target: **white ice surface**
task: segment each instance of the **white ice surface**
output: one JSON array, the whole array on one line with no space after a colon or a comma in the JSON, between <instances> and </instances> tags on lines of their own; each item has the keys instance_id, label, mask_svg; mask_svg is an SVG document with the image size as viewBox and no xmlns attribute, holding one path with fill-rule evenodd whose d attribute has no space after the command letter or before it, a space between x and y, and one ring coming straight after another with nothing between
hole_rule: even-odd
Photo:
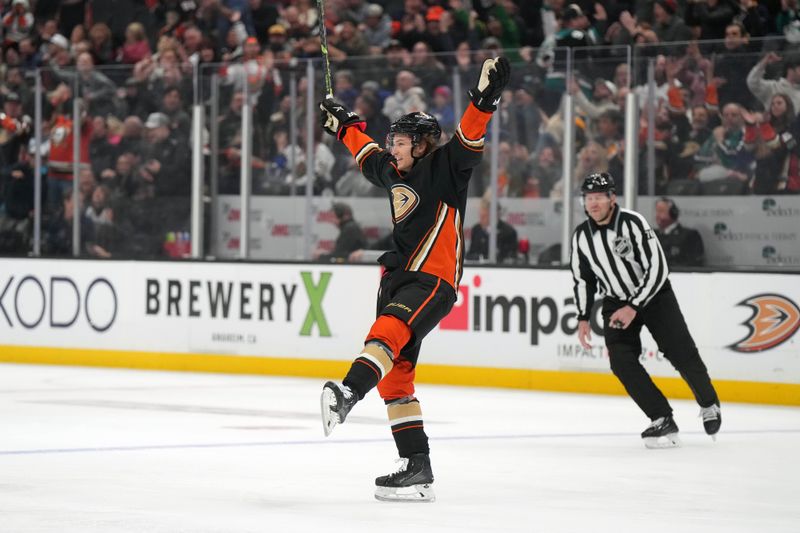
<instances>
[{"instance_id":1,"label":"white ice surface","mask_svg":"<svg viewBox=\"0 0 800 533\"><path fill-rule=\"evenodd\" d=\"M396 451L387 426L384 406L374 392L356 407L347 422L325 440L319 418L319 394L323 380L18 365L0 365L0 533L57 532L414 532L800 532L800 409L723 403L723 428L716 443L703 433L695 403L672 401L684 446L668 450L646 450L638 435L648 422L629 398L421 385L417 388L431 441L437 503L382 503L373 499L373 477L393 470Z\"/></svg>"}]
</instances>

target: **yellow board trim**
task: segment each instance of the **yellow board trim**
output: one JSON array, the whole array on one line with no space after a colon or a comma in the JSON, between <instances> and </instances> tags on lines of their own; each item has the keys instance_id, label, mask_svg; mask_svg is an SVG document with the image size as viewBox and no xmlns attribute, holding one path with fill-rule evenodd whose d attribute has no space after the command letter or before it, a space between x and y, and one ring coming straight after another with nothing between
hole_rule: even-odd
<instances>
[{"instance_id":1,"label":"yellow board trim","mask_svg":"<svg viewBox=\"0 0 800 533\"><path fill-rule=\"evenodd\" d=\"M350 365L351 361L340 361L210 354L190 354L111 350L17 346L0 346L0 362L15 363L108 367L155 370L170 370L326 378L343 377ZM423 383L485 387L495 387L581 393L624 395L625 391L615 377L610 373L491 368L425 364L417 368L416 382ZM715 387L722 401L800 406L800 384L786 383L714 380ZM654 381L668 397L686 399L693 397L685 382L679 378L655 377Z\"/></svg>"}]
</instances>

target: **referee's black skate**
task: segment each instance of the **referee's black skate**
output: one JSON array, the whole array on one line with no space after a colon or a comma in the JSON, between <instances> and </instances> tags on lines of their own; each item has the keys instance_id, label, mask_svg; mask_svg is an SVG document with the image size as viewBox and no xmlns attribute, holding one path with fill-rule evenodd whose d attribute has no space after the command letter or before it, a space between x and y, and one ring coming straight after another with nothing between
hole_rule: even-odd
<instances>
[{"instance_id":1,"label":"referee's black skate","mask_svg":"<svg viewBox=\"0 0 800 533\"><path fill-rule=\"evenodd\" d=\"M720 408L717 404L713 404L708 407L701 407L700 414L702 418L704 427L706 433L711 436L713 440L716 440L716 435L721 427L721 412Z\"/></svg>"},{"instance_id":2,"label":"referee's black skate","mask_svg":"<svg viewBox=\"0 0 800 533\"><path fill-rule=\"evenodd\" d=\"M427 502L435 502L435 495L432 486L434 480L431 467L429 454L413 454L410 458L401 458L402 464L399 470L392 474L378 477L375 481L376 485L375 498L382 501Z\"/></svg>"},{"instance_id":3,"label":"referee's black skate","mask_svg":"<svg viewBox=\"0 0 800 533\"><path fill-rule=\"evenodd\" d=\"M349 387L329 381L324 384L320 400L323 426L325 436L329 435L337 424L343 423L346 417L352 408L358 401L357 395Z\"/></svg>"},{"instance_id":4,"label":"referee's black skate","mask_svg":"<svg viewBox=\"0 0 800 533\"><path fill-rule=\"evenodd\" d=\"M671 415L665 417L661 417L653 421L641 435L646 447L651 449L680 447L681 443L678 433L678 427Z\"/></svg>"}]
</instances>

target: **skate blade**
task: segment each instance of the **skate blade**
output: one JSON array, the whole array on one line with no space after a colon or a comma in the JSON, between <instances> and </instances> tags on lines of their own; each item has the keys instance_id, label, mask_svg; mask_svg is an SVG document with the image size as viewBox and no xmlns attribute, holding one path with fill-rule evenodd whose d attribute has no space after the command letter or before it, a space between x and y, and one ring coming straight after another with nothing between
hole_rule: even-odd
<instances>
[{"instance_id":1,"label":"skate blade","mask_svg":"<svg viewBox=\"0 0 800 533\"><path fill-rule=\"evenodd\" d=\"M332 407L337 406L338 402L334 391L326 386L323 389L320 399L321 415L323 427L324 435L326 437L330 435L334 428L339 422L338 414L333 411Z\"/></svg>"},{"instance_id":2,"label":"skate blade","mask_svg":"<svg viewBox=\"0 0 800 533\"><path fill-rule=\"evenodd\" d=\"M376 487L375 494L375 498L380 501L395 502L418 502L427 503L434 502L436 498L431 484L421 484L407 487Z\"/></svg>"},{"instance_id":3,"label":"skate blade","mask_svg":"<svg viewBox=\"0 0 800 533\"><path fill-rule=\"evenodd\" d=\"M643 439L645 446L649 449L661 449L681 447L682 443L677 433L673 433L659 437L648 437Z\"/></svg>"}]
</instances>

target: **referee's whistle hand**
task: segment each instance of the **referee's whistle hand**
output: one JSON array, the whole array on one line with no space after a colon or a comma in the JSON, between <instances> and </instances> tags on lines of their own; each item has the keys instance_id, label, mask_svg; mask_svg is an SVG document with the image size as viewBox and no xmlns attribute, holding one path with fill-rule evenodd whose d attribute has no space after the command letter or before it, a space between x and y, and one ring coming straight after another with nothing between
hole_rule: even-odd
<instances>
[{"instance_id":1,"label":"referee's whistle hand","mask_svg":"<svg viewBox=\"0 0 800 533\"><path fill-rule=\"evenodd\" d=\"M613 313L609 319L609 323L610 327L618 329L626 329L633 321L637 313L635 309L627 305L626 305Z\"/></svg>"},{"instance_id":2,"label":"referee's whistle hand","mask_svg":"<svg viewBox=\"0 0 800 533\"><path fill-rule=\"evenodd\" d=\"M587 350L591 350L592 346L588 341L591 340L591 329L589 321L579 321L578 335L579 341L582 347Z\"/></svg>"}]
</instances>

